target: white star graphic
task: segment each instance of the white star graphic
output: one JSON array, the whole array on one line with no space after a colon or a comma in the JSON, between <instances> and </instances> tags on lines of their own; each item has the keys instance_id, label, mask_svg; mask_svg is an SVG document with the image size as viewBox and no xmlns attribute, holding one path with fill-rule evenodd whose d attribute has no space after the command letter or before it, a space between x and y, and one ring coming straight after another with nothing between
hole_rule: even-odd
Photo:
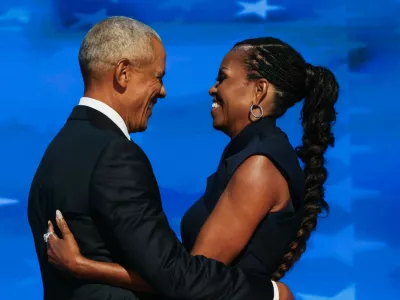
<instances>
[{"instance_id":1,"label":"white star graphic","mask_svg":"<svg viewBox=\"0 0 400 300\"><path fill-rule=\"evenodd\" d=\"M195 4L202 3L206 1L207 0L184 0L186 1L178 0L170 0L166 1L159 6L159 8L176 7L178 7L183 9L186 11L190 11Z\"/></svg>"},{"instance_id":2,"label":"white star graphic","mask_svg":"<svg viewBox=\"0 0 400 300\"><path fill-rule=\"evenodd\" d=\"M14 199L0 198L0 206L11 205L19 203L19 201Z\"/></svg>"},{"instance_id":3,"label":"white star graphic","mask_svg":"<svg viewBox=\"0 0 400 300\"><path fill-rule=\"evenodd\" d=\"M314 295L301 294L297 294L300 298L301 296L302 300L355 300L356 298L356 294L355 285L353 285L343 290L334 296L332 297L326 297Z\"/></svg>"},{"instance_id":4,"label":"white star graphic","mask_svg":"<svg viewBox=\"0 0 400 300\"><path fill-rule=\"evenodd\" d=\"M327 157L334 158L339 160L343 162L347 165L349 166L350 164L351 158L354 154L370 152L372 150L371 147L364 146L360 145L355 145L351 143L351 139L350 134L348 134L336 141L335 146L334 148L327 152Z\"/></svg>"},{"instance_id":5,"label":"white star graphic","mask_svg":"<svg viewBox=\"0 0 400 300\"><path fill-rule=\"evenodd\" d=\"M328 202L339 206L344 209L348 213L350 213L352 208L352 202L354 199L365 198L378 197L380 194L380 192L376 190L359 188L354 186L352 178L349 177L335 184L331 185L327 184L326 191L325 195Z\"/></svg>"},{"instance_id":6,"label":"white star graphic","mask_svg":"<svg viewBox=\"0 0 400 300\"><path fill-rule=\"evenodd\" d=\"M244 8L238 13L237 14L238 16L254 14L260 17L265 20L268 18L268 12L273 11L281 10L285 8L281 6L271 5L268 4L267 0L261 0L259 1L254 3L244 2L236 2Z\"/></svg>"},{"instance_id":7,"label":"white star graphic","mask_svg":"<svg viewBox=\"0 0 400 300\"><path fill-rule=\"evenodd\" d=\"M327 235L325 234L315 233L310 240L310 246L304 255L304 259L329 258L336 258L337 260L350 266L353 265L354 254L365 251L369 251L382 248L386 246L384 242L372 241L356 240L354 226L351 225L333 235L331 234Z\"/></svg>"},{"instance_id":8,"label":"white star graphic","mask_svg":"<svg viewBox=\"0 0 400 300\"><path fill-rule=\"evenodd\" d=\"M92 14L89 14L75 13L74 16L80 20L69 28L74 29L78 29L84 26L92 26L99 22L100 21L105 19L108 17L106 11L106 9L102 9Z\"/></svg>"}]
</instances>

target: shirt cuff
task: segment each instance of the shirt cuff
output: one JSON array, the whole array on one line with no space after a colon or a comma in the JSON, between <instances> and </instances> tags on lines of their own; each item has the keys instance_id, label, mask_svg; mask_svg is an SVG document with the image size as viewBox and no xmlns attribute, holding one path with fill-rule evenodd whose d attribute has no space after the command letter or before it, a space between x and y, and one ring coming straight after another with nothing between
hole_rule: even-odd
<instances>
[{"instance_id":1,"label":"shirt cuff","mask_svg":"<svg viewBox=\"0 0 400 300\"><path fill-rule=\"evenodd\" d=\"M275 281L272 281L273 288L274 294L273 300L279 300L279 291L277 285Z\"/></svg>"}]
</instances>

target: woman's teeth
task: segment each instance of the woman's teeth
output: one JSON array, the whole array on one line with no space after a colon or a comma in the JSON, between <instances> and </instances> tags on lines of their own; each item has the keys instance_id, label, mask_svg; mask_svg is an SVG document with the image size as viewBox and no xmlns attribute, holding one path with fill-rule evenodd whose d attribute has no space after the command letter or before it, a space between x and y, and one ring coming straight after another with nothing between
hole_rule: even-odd
<instances>
[{"instance_id":1,"label":"woman's teeth","mask_svg":"<svg viewBox=\"0 0 400 300\"><path fill-rule=\"evenodd\" d=\"M212 108L217 108L221 106L217 103L217 102L213 102L212 104Z\"/></svg>"}]
</instances>

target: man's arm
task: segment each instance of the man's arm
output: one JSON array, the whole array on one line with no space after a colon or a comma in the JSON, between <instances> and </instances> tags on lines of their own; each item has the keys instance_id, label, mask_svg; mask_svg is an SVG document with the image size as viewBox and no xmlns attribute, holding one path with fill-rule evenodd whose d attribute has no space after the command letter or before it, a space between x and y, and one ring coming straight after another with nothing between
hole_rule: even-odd
<instances>
[{"instance_id":1,"label":"man's arm","mask_svg":"<svg viewBox=\"0 0 400 300\"><path fill-rule=\"evenodd\" d=\"M238 269L225 267L222 263L200 256L192 257L179 242L169 225L162 209L158 187L150 164L142 150L136 145L127 141L120 141L109 144L103 152L92 178L91 191L92 206L101 221L105 223L121 250L125 267L134 270L155 288L170 297L194 299L272 299L272 287L264 282L257 283L255 278L251 279Z\"/></svg>"}]
</instances>

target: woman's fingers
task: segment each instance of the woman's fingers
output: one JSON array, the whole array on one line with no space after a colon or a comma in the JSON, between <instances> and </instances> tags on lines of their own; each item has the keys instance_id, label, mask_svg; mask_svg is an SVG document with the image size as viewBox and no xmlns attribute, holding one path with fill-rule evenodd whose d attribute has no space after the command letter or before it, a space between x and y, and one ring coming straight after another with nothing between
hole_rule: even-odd
<instances>
[{"instance_id":1,"label":"woman's fingers","mask_svg":"<svg viewBox=\"0 0 400 300\"><path fill-rule=\"evenodd\" d=\"M54 227L51 221L48 221L48 232L47 230L48 233L53 232L54 234Z\"/></svg>"},{"instance_id":2,"label":"woman's fingers","mask_svg":"<svg viewBox=\"0 0 400 300\"><path fill-rule=\"evenodd\" d=\"M48 247L49 249L49 247L53 241L58 239L58 237L54 231L54 227L51 221L48 221L48 228L47 233L49 234L47 239L47 243Z\"/></svg>"},{"instance_id":3,"label":"woman's fingers","mask_svg":"<svg viewBox=\"0 0 400 300\"><path fill-rule=\"evenodd\" d=\"M65 239L69 238L72 234L62 214L58 209L56 212L56 219L57 225L60 230L62 234L63 239Z\"/></svg>"}]
</instances>

